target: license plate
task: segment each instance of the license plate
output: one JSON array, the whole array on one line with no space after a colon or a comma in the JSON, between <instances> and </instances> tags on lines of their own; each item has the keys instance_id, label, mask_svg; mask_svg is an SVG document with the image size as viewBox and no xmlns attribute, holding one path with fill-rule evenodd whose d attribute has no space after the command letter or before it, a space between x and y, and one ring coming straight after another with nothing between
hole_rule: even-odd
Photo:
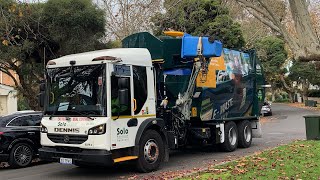
<instances>
[{"instance_id":1,"label":"license plate","mask_svg":"<svg viewBox=\"0 0 320 180\"><path fill-rule=\"evenodd\" d=\"M72 159L70 158L60 158L60 163L63 164L72 164Z\"/></svg>"}]
</instances>

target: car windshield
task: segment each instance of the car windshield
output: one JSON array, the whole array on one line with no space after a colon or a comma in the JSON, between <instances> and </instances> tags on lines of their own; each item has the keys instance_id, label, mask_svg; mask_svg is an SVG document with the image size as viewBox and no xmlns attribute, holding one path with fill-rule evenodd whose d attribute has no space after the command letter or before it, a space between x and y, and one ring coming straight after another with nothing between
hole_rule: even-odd
<instances>
[{"instance_id":1,"label":"car windshield","mask_svg":"<svg viewBox=\"0 0 320 180\"><path fill-rule=\"evenodd\" d=\"M61 67L59 68L51 68L47 70L47 88L48 98L47 103L44 114L49 115L73 115L77 116L86 115L94 116L95 115L99 116L101 115L105 115L106 110L105 81L105 65L86 65L84 66Z\"/></svg>"}]
</instances>

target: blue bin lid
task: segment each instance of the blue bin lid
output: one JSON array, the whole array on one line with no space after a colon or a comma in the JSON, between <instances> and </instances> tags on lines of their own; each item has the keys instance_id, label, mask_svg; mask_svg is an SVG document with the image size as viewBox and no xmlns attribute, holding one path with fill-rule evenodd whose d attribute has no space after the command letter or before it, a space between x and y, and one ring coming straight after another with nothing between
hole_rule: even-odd
<instances>
[{"instance_id":1,"label":"blue bin lid","mask_svg":"<svg viewBox=\"0 0 320 180\"><path fill-rule=\"evenodd\" d=\"M191 75L191 69L187 68L180 68L176 69L168 70L164 71L165 76L166 75Z\"/></svg>"}]
</instances>

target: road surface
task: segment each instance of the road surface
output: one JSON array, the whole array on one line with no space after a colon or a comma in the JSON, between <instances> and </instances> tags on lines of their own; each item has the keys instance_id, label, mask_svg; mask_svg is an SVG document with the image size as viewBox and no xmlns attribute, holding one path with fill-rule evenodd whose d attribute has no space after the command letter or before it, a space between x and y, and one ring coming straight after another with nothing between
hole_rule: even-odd
<instances>
[{"instance_id":1,"label":"road surface","mask_svg":"<svg viewBox=\"0 0 320 180\"><path fill-rule=\"evenodd\" d=\"M156 172L145 174L136 173L132 165L128 163L118 165L113 167L89 169L84 169L71 165L62 165L57 163L43 164L45 163L36 164L30 167L22 169L16 169L4 168L0 169L0 179L21 180L35 180L39 179L44 180L61 180L100 179L159 179L165 177L169 177L173 174L182 174L199 168L203 168L209 165L223 162L227 160L235 159L240 157L258 152L265 149L274 147L280 144L288 143L297 139L305 139L305 128L303 115L312 114L320 114L319 112L288 106L284 104L273 104L272 107L274 115L272 117L264 118L262 126L263 138L254 139L251 147L247 149L239 149L231 153L218 152L213 149L195 148L182 151L177 151L170 153L170 158L169 162L164 164L160 170Z\"/></svg>"}]
</instances>

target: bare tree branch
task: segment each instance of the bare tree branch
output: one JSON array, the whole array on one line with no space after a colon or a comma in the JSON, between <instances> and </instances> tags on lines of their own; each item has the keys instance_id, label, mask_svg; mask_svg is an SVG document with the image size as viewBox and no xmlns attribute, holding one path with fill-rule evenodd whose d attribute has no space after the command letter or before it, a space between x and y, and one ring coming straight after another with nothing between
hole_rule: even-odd
<instances>
[{"instance_id":1,"label":"bare tree branch","mask_svg":"<svg viewBox=\"0 0 320 180\"><path fill-rule=\"evenodd\" d=\"M312 1L302 0L295 0L283 1L275 0L271 1L265 0L234 0L244 7L256 18L264 24L269 27L273 30L281 35L285 40L293 53L295 58L306 61L320 61L320 41L317 35L317 32L313 26L309 12L308 5ZM295 27L289 29L282 21L285 17L287 22L294 22ZM289 9L290 10L292 17L288 14L284 13ZM288 8L287 3L290 3Z\"/></svg>"},{"instance_id":2,"label":"bare tree branch","mask_svg":"<svg viewBox=\"0 0 320 180\"><path fill-rule=\"evenodd\" d=\"M248 9L247 9L253 16L261 21L261 22L269 27L273 30L279 33L281 33L281 31L279 27L277 26L272 22L262 16L254 10L253 11Z\"/></svg>"},{"instance_id":3,"label":"bare tree branch","mask_svg":"<svg viewBox=\"0 0 320 180\"><path fill-rule=\"evenodd\" d=\"M151 31L151 19L156 13L161 11L162 4L162 0L129 0L131 1L125 0L103 0L103 7L107 13L106 12L107 36L108 38L113 39L120 40L129 35L141 31Z\"/></svg>"},{"instance_id":4,"label":"bare tree branch","mask_svg":"<svg viewBox=\"0 0 320 180\"><path fill-rule=\"evenodd\" d=\"M273 21L273 17L269 14L267 13L262 9L256 6L254 6L254 4L249 2L245 0L238 0L239 4L240 3L245 7L250 8L256 11L262 15L267 19L270 21Z\"/></svg>"}]
</instances>

